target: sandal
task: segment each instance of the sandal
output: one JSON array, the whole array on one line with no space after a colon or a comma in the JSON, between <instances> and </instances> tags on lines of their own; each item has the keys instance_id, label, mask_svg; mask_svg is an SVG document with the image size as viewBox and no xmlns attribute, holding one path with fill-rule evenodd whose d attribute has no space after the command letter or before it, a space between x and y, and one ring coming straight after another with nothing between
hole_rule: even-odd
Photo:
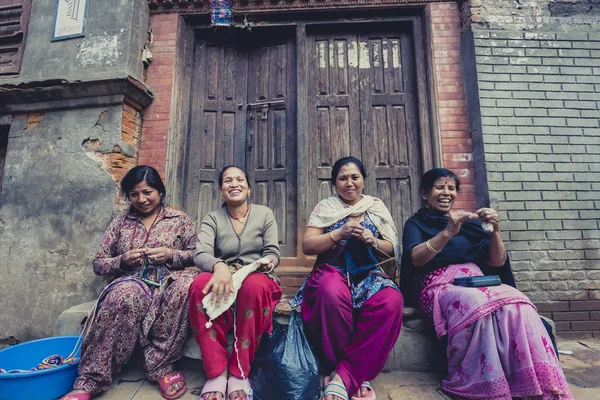
<instances>
[{"instance_id":1,"label":"sandal","mask_svg":"<svg viewBox=\"0 0 600 400\"><path fill-rule=\"evenodd\" d=\"M376 400L376 396L373 388L369 381L364 381L361 385L360 387L366 387L369 391L368 395L363 397L358 397L354 396L350 399L353 400Z\"/></svg>"},{"instance_id":2,"label":"sandal","mask_svg":"<svg viewBox=\"0 0 600 400\"><path fill-rule=\"evenodd\" d=\"M347 391L344 385L338 382L334 381L329 376L324 378L324 390L323 399L325 399L327 395L331 394L340 398L344 400L349 400L348 396Z\"/></svg>"},{"instance_id":3,"label":"sandal","mask_svg":"<svg viewBox=\"0 0 600 400\"><path fill-rule=\"evenodd\" d=\"M181 372L174 372L158 380L158 382L162 396L168 400L173 400L177 399L183 395L187 389L187 385L184 377ZM183 382L183 386L172 395L167 394L168 388L178 382Z\"/></svg>"},{"instance_id":4,"label":"sandal","mask_svg":"<svg viewBox=\"0 0 600 400\"><path fill-rule=\"evenodd\" d=\"M228 392L227 397L229 400L231 393L238 391L242 391L247 394L238 400L252 400L253 398L252 394L252 390L248 379L242 379L237 377L233 375L230 375L228 380L227 391ZM236 400L235 399L230 400Z\"/></svg>"},{"instance_id":5,"label":"sandal","mask_svg":"<svg viewBox=\"0 0 600 400\"><path fill-rule=\"evenodd\" d=\"M199 399L203 399L203 396L208 393L219 393L222 395L222 399L225 400L225 395L227 387L227 380L226 376L218 375L218 376L208 379L204 386L200 395ZM212 400L211 398L207 400Z\"/></svg>"},{"instance_id":6,"label":"sandal","mask_svg":"<svg viewBox=\"0 0 600 400\"><path fill-rule=\"evenodd\" d=\"M68 394L61 398L59 399L62 400L91 400L92 395L89 393L79 393L75 394Z\"/></svg>"}]
</instances>

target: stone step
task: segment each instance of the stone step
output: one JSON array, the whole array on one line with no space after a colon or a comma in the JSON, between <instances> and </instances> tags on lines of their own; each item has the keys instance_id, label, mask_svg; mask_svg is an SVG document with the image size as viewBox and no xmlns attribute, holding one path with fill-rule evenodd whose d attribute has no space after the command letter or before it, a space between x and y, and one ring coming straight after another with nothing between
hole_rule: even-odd
<instances>
[{"instance_id":1,"label":"stone step","mask_svg":"<svg viewBox=\"0 0 600 400\"><path fill-rule=\"evenodd\" d=\"M437 372L445 368L444 349L441 344L436 338L432 330L421 317L417 309L407 306L403 310L403 328L399 338L394 346L383 370L392 371ZM55 336L72 335L80 335L82 323L88 316L89 311L95 302L93 301L74 306L62 312L56 321L54 332ZM285 296L277 306L274 313L278 321L284 325L288 324L291 309ZM195 359L201 359L200 349L191 334L184 346L183 352L184 356ZM234 341L231 333L228 337L229 344Z\"/></svg>"}]
</instances>

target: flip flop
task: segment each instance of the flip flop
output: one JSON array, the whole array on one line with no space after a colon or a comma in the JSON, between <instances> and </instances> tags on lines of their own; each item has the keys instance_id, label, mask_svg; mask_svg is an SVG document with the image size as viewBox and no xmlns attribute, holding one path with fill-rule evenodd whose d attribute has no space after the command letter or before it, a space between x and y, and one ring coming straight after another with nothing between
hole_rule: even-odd
<instances>
[{"instance_id":1,"label":"flip flop","mask_svg":"<svg viewBox=\"0 0 600 400\"><path fill-rule=\"evenodd\" d=\"M354 396L350 399L353 400L376 400L376 395L372 386L369 381L365 381L361 384L361 388L364 387L368 388L369 392L367 396L363 397L358 397Z\"/></svg>"},{"instance_id":2,"label":"flip flop","mask_svg":"<svg viewBox=\"0 0 600 400\"><path fill-rule=\"evenodd\" d=\"M348 396L347 391L344 385L338 382L334 381L329 377L325 377L324 382L324 390L323 399L325 399L327 395L331 394L336 396L344 400L349 400Z\"/></svg>"},{"instance_id":3,"label":"flip flop","mask_svg":"<svg viewBox=\"0 0 600 400\"><path fill-rule=\"evenodd\" d=\"M226 400L225 395L227 387L227 379L224 375L221 375L208 379L204 386L200 395L199 400L202 400L204 395L212 392L217 393L221 393L223 400ZM207 400L212 400L211 398Z\"/></svg>"},{"instance_id":4,"label":"flip flop","mask_svg":"<svg viewBox=\"0 0 600 400\"><path fill-rule=\"evenodd\" d=\"M162 396L168 400L173 400L177 399L183 395L187 389L187 385L184 377L182 373L177 371L170 374L158 380L158 382ZM178 391L171 395L167 394L168 388L178 382L183 382L183 385Z\"/></svg>"},{"instance_id":5,"label":"flip flop","mask_svg":"<svg viewBox=\"0 0 600 400\"><path fill-rule=\"evenodd\" d=\"M230 398L231 393L238 391L243 391L247 395L238 399L242 400L253 400L252 390L248 379L242 379L235 376L231 375L228 380L227 390L228 394L227 395L227 399L231 399Z\"/></svg>"},{"instance_id":6,"label":"flip flop","mask_svg":"<svg viewBox=\"0 0 600 400\"><path fill-rule=\"evenodd\" d=\"M92 395L89 393L79 393L75 394L68 394L61 398L59 399L62 400L91 400Z\"/></svg>"}]
</instances>

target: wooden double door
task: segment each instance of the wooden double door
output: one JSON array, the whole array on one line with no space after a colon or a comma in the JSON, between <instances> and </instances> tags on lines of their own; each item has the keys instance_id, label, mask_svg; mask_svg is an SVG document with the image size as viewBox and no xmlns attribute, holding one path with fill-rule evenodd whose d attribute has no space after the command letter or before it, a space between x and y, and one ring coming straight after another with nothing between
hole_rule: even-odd
<instances>
[{"instance_id":1,"label":"wooden double door","mask_svg":"<svg viewBox=\"0 0 600 400\"><path fill-rule=\"evenodd\" d=\"M302 268L311 265L301 253L301 240L309 214L318 201L334 193L330 180L331 168L338 158L351 155L363 160L367 170L365 193L382 198L390 210L399 228L418 206L418 179L421 169L413 35L409 25L347 25L323 25L302 28L254 28L252 32L231 30L221 34L198 32L195 43L195 58L191 92L190 120L186 148L185 183L183 189L184 208L199 224L205 214L221 206L217 180L220 169L227 164L245 165L252 187L251 202L270 206L278 222L280 244L285 266Z\"/></svg>"}]
</instances>

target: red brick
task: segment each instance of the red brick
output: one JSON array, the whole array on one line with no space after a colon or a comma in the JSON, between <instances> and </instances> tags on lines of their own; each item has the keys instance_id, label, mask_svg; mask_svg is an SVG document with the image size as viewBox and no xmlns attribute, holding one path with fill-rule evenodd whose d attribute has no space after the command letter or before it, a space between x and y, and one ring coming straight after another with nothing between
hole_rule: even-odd
<instances>
[{"instance_id":1,"label":"red brick","mask_svg":"<svg viewBox=\"0 0 600 400\"><path fill-rule=\"evenodd\" d=\"M464 98L465 96L464 92L451 92L445 91L447 92L438 92L437 98L441 101L445 101L460 100Z\"/></svg>"}]
</instances>

